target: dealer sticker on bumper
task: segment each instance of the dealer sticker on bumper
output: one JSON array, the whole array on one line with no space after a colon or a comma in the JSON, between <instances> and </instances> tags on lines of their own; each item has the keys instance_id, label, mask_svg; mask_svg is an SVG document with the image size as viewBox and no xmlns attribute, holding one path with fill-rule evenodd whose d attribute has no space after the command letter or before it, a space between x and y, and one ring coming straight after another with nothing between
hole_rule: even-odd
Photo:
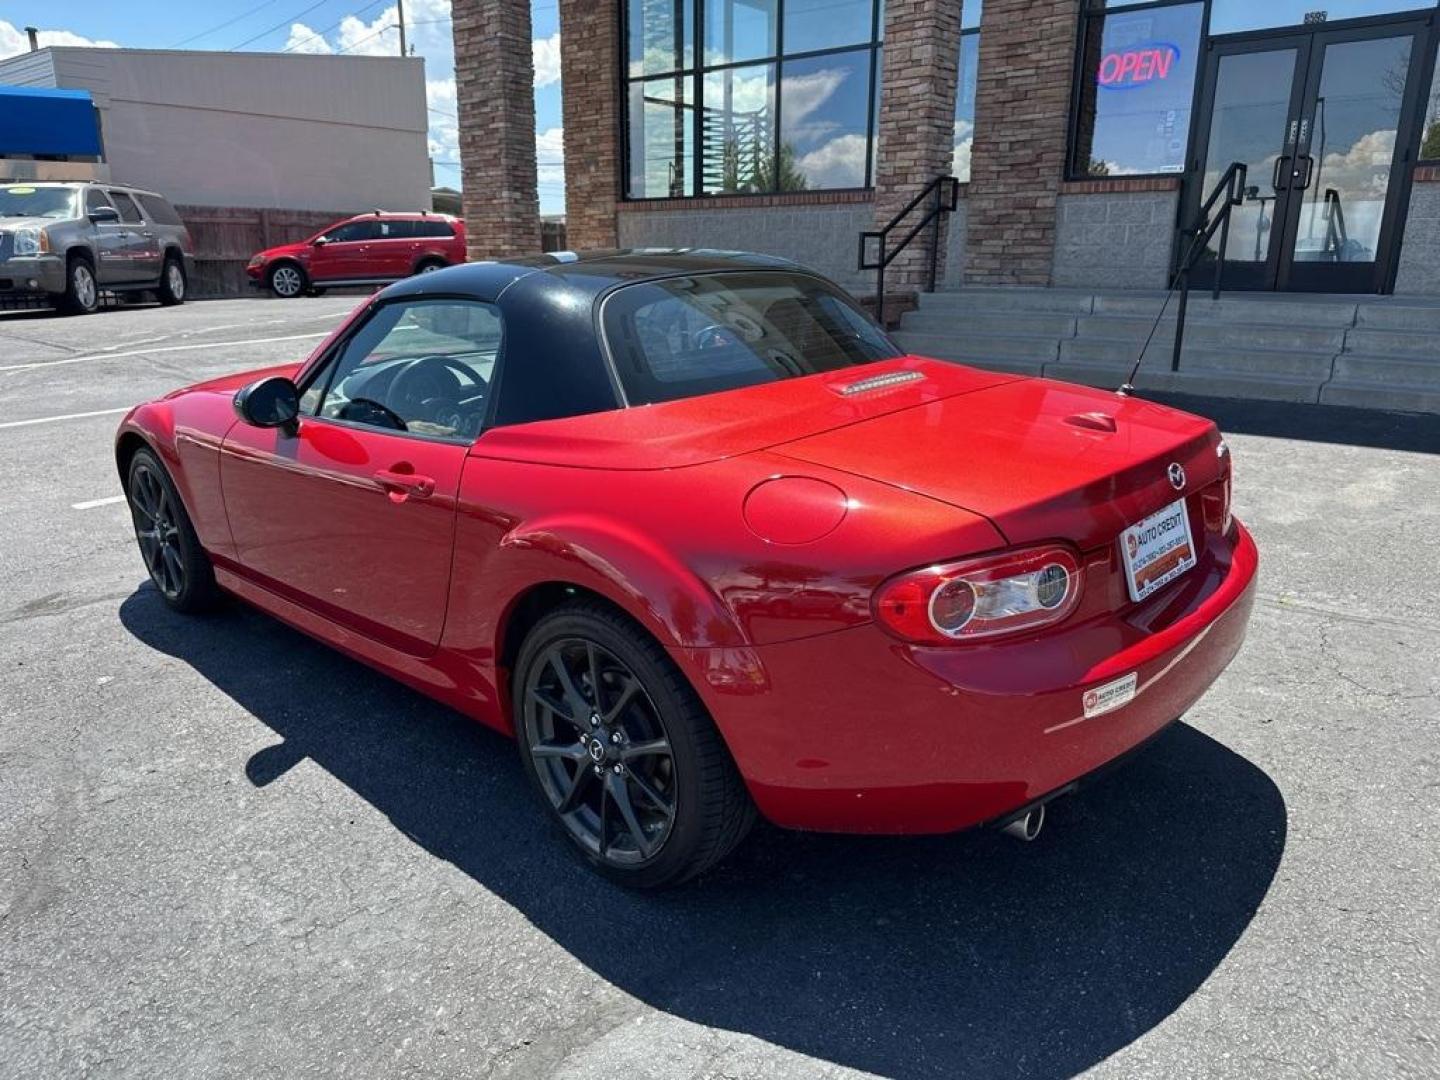
<instances>
[{"instance_id":1,"label":"dealer sticker on bumper","mask_svg":"<svg viewBox=\"0 0 1440 1080\"><path fill-rule=\"evenodd\" d=\"M1083 696L1084 717L1089 719L1120 708L1135 698L1137 690L1138 672L1133 672L1121 678L1086 691Z\"/></svg>"},{"instance_id":2,"label":"dealer sticker on bumper","mask_svg":"<svg viewBox=\"0 0 1440 1080\"><path fill-rule=\"evenodd\" d=\"M1121 534L1120 543L1130 597L1134 601L1139 602L1195 566L1197 562L1185 500L1181 499L1127 529Z\"/></svg>"}]
</instances>

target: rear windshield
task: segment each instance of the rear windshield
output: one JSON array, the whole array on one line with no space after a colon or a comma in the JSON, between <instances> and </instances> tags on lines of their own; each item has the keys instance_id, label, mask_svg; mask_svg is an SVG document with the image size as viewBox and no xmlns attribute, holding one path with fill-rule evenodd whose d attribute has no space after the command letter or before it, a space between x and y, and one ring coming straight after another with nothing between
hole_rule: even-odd
<instances>
[{"instance_id":1,"label":"rear windshield","mask_svg":"<svg viewBox=\"0 0 1440 1080\"><path fill-rule=\"evenodd\" d=\"M649 404L810 375L898 356L902 352L841 291L806 275L772 272L730 272L667 279L622 287L603 307L604 332L629 404Z\"/></svg>"},{"instance_id":2,"label":"rear windshield","mask_svg":"<svg viewBox=\"0 0 1440 1080\"><path fill-rule=\"evenodd\" d=\"M0 185L0 217L39 217L59 219L71 219L79 216L75 211L75 189L60 187L43 187L20 185Z\"/></svg>"}]
</instances>

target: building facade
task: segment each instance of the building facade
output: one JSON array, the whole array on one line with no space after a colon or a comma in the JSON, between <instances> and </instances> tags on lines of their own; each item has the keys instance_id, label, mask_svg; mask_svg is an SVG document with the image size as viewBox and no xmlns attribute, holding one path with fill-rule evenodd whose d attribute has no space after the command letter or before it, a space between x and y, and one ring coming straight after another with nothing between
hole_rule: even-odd
<instances>
[{"instance_id":1,"label":"building facade","mask_svg":"<svg viewBox=\"0 0 1440 1080\"><path fill-rule=\"evenodd\" d=\"M570 246L700 245L772 252L801 260L859 288L874 278L857 270L859 233L882 225L939 174L962 180L958 210L946 219L940 272L946 285L997 284L1148 288L1166 285L1202 203L1235 162L1245 169L1224 255L1226 288L1282 292L1440 294L1440 96L1436 93L1437 7L1420 0L667 0L560 0ZM918 284L929 259L910 258L891 280ZM1200 264L1219 258L1217 236Z\"/></svg>"}]
</instances>

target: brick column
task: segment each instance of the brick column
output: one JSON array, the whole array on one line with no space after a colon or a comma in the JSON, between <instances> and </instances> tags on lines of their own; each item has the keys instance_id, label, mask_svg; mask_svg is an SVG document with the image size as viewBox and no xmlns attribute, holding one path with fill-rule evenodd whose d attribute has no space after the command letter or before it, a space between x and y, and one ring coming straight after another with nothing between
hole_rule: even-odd
<instances>
[{"instance_id":1,"label":"brick column","mask_svg":"<svg viewBox=\"0 0 1440 1080\"><path fill-rule=\"evenodd\" d=\"M559 0L565 158L567 244L573 251L617 246L616 206L621 197L619 174L621 105L619 101L620 57L618 0Z\"/></svg>"},{"instance_id":2,"label":"brick column","mask_svg":"<svg viewBox=\"0 0 1440 1080\"><path fill-rule=\"evenodd\" d=\"M886 5L882 79L878 129L879 144L875 180L876 228L882 227L935 177L951 172L962 0L888 0ZM923 233L886 271L886 292L922 287L928 280L929 238ZM943 278L947 218L942 218L937 277ZM923 215L920 209L896 231L901 236Z\"/></svg>"},{"instance_id":3,"label":"brick column","mask_svg":"<svg viewBox=\"0 0 1440 1080\"><path fill-rule=\"evenodd\" d=\"M452 11L464 209L469 258L480 259L537 253L541 250L537 177L530 0L452 0Z\"/></svg>"},{"instance_id":4,"label":"brick column","mask_svg":"<svg viewBox=\"0 0 1440 1080\"><path fill-rule=\"evenodd\" d=\"M986 0L981 27L976 110L977 114L969 190L966 281L970 283L1048 285L1051 277L1056 224L1056 202L1065 163L1068 113L1080 0Z\"/></svg>"}]
</instances>

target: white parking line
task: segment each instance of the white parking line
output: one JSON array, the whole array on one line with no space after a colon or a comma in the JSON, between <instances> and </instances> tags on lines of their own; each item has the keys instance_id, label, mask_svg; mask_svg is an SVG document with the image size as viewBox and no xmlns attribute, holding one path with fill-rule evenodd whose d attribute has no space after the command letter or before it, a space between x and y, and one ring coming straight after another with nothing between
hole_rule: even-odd
<instances>
[{"instance_id":1,"label":"white parking line","mask_svg":"<svg viewBox=\"0 0 1440 1080\"><path fill-rule=\"evenodd\" d=\"M213 342L200 342L149 349L144 348L115 352L102 352L70 357L51 361L41 361L22 364L0 366L0 372L31 370L98 360L108 360L140 355L153 355L178 351L212 348L220 348L312 339L327 337L330 331L264 338Z\"/></svg>"},{"instance_id":2,"label":"white parking line","mask_svg":"<svg viewBox=\"0 0 1440 1080\"><path fill-rule=\"evenodd\" d=\"M55 422L122 414L127 412L134 406L125 406L117 408L76 413L14 421L0 422L0 430L24 427Z\"/></svg>"},{"instance_id":3,"label":"white parking line","mask_svg":"<svg viewBox=\"0 0 1440 1080\"><path fill-rule=\"evenodd\" d=\"M70 505L73 510L86 510L113 505L123 502L125 499L125 495L116 495L107 497L74 503Z\"/></svg>"}]
</instances>

